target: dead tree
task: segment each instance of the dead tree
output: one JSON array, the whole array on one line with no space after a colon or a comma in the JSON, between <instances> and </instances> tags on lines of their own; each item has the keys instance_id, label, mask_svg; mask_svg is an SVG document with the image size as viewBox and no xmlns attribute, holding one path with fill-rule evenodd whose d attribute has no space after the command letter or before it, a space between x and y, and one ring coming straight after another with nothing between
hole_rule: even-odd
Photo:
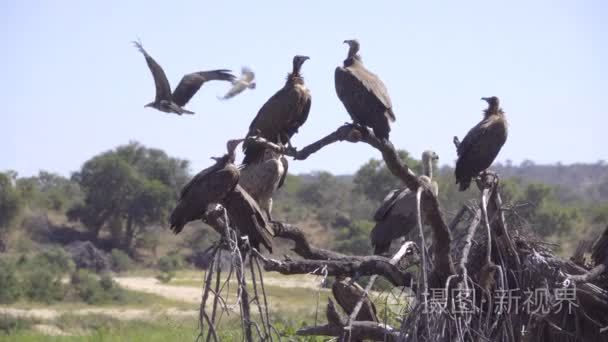
<instances>
[{"instance_id":1,"label":"dead tree","mask_svg":"<svg viewBox=\"0 0 608 342\"><path fill-rule=\"evenodd\" d=\"M365 275L383 277L396 287L409 288L415 296L410 309L402 317L400 327L391 327L384 323L354 320L356 310L348 317L338 311L330 299L326 309L327 324L302 328L297 333L304 336L332 336L344 341L370 340L387 341L608 341L608 274L608 229L594 246L591 264L587 266L555 257L542 243L536 241L524 227L511 227L498 190L499 178L487 171L476 180L481 196L474 208L464 207L448 225L444 219L439 202L425 182L421 182L411 169L400 159L391 143L376 138L371 130L347 123L320 140L299 150L278 145L258 137L248 137L250 141L299 160L305 159L329 144L341 141L366 143L379 151L388 169L419 197L419 216L423 215L431 230L431 236L426 237L420 228L421 246L417 247L411 243L392 259L376 256L350 256L312 246L298 228L287 223L274 222L275 236L294 241L294 250L302 259L275 260L253 251L250 255L261 262L265 270L288 274L305 274L322 272L326 275L356 278ZM525 299L538 292L547 293L538 308L512 307L504 300ZM259 337L264 340L272 340L271 323L266 320L264 329L257 329ZM252 327L248 314L243 312L245 325ZM417 274L410 270L411 265L419 265ZM245 334L247 340L253 337ZM433 297L439 292L440 298ZM564 310L554 310L558 306Z\"/></svg>"}]
</instances>

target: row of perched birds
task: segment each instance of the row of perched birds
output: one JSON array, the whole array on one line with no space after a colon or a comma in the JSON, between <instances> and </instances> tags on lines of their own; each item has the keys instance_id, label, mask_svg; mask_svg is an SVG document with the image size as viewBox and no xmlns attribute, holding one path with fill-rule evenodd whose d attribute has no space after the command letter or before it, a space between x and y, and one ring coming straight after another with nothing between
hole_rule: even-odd
<instances>
[{"instance_id":1,"label":"row of perched birds","mask_svg":"<svg viewBox=\"0 0 608 342\"><path fill-rule=\"evenodd\" d=\"M301 74L302 65L310 57L297 55L293 59L292 71L288 74L285 85L265 102L251 123L245 139L230 140L227 144L227 154L220 158L215 158L215 164L199 173L182 189L178 203L170 218L171 229L178 234L188 222L203 219L210 208L220 205L226 208L232 225L248 238L252 247L258 248L261 243L271 252L273 231L269 224L272 220L272 195L284 182L288 169L287 159L282 155L251 141L247 137L258 136L274 143L291 145L290 139L307 120L311 105L311 95ZM391 122L396 120L388 90L378 76L366 69L359 54L360 45L357 40L344 40L349 47L346 59L335 71L335 85L336 93L355 124L362 127L369 127L377 138L388 142ZM470 130L462 141L454 137L458 158L455 171L455 178L461 192L468 188L472 180L491 165L507 138L507 123L497 97L481 98L489 103L482 120ZM248 88L255 88L254 73L244 67L242 76L239 80L226 69L197 72L185 75L173 92L162 68L143 48L140 42L133 42L143 55L153 76L156 88L156 100L146 105L161 111L180 115L195 113L183 108L206 81L217 80L232 82L232 87L222 99L231 98ZM387 253L392 241L404 235L416 225L416 207L415 194L405 187L390 192L374 216L377 223L370 236L377 255ZM422 155L423 174L421 180L431 184L434 194L438 194L437 183L432 181L432 165L439 158L433 151L425 151ZM235 166L235 149L243 142L244 157L240 166Z\"/></svg>"}]
</instances>

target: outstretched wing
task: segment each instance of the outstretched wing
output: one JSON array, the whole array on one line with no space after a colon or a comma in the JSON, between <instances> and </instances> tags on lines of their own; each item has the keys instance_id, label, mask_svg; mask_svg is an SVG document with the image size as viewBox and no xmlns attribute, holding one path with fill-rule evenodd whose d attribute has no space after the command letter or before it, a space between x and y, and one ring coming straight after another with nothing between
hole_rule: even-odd
<instances>
[{"instance_id":1,"label":"outstretched wing","mask_svg":"<svg viewBox=\"0 0 608 342\"><path fill-rule=\"evenodd\" d=\"M155 101L158 102L161 100L171 100L171 90L169 82L162 68L145 50L140 42L133 41L133 43L138 50L143 54L146 60L148 66L153 76L156 90L156 94Z\"/></svg>"},{"instance_id":2,"label":"outstretched wing","mask_svg":"<svg viewBox=\"0 0 608 342\"><path fill-rule=\"evenodd\" d=\"M241 81L236 81L227 93L222 97L220 99L226 100L232 98L237 95L244 91L247 87L247 86L248 85Z\"/></svg>"},{"instance_id":3,"label":"outstretched wing","mask_svg":"<svg viewBox=\"0 0 608 342\"><path fill-rule=\"evenodd\" d=\"M235 76L230 73L230 70L220 69L218 70L204 71L191 73L184 76L183 77L172 95L173 102L180 106L186 105L206 81L219 80L232 82L235 80Z\"/></svg>"}]
</instances>

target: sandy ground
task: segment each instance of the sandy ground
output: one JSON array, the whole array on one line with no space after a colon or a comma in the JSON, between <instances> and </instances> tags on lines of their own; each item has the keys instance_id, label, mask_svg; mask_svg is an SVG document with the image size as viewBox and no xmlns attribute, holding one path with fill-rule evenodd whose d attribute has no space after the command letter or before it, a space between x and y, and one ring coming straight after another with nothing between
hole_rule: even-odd
<instances>
[{"instance_id":1,"label":"sandy ground","mask_svg":"<svg viewBox=\"0 0 608 342\"><path fill-rule=\"evenodd\" d=\"M165 297L171 299L191 303L200 303L202 292L201 288L186 286L174 286L161 284L157 279L150 277L118 277L113 279L121 286L130 290L149 293Z\"/></svg>"},{"instance_id":2,"label":"sandy ground","mask_svg":"<svg viewBox=\"0 0 608 342\"><path fill-rule=\"evenodd\" d=\"M127 320L136 320L157 318L165 316L176 317L194 317L198 316L198 310L185 310L174 308L170 308L163 310L139 309L134 309L115 307L76 309L65 310L59 309L36 308L28 309L22 309L7 307L0 307L0 315L7 315L21 317L33 318L43 320L53 320L64 314L82 315L97 314L109 316L115 318Z\"/></svg>"},{"instance_id":3,"label":"sandy ground","mask_svg":"<svg viewBox=\"0 0 608 342\"><path fill-rule=\"evenodd\" d=\"M48 335L63 335L67 334L55 325L46 324L66 313L78 315L100 314L123 320L157 319L161 317L171 318L188 317L198 317L198 310L186 310L175 308L158 309L113 307L95 307L78 309L46 308L41 307L28 309L16 308L5 306L0 306L0 315L6 315L38 319L45 323L37 324L33 328ZM200 287L166 285L161 283L153 277L117 277L113 279L123 287L135 291L144 292L161 296L174 300L190 303L195 307L200 303L202 292ZM298 287L302 288L319 289L319 278L314 276L284 277L272 277L268 276L264 278L267 285L289 288ZM197 280L194 278L187 278L187 280Z\"/></svg>"}]
</instances>

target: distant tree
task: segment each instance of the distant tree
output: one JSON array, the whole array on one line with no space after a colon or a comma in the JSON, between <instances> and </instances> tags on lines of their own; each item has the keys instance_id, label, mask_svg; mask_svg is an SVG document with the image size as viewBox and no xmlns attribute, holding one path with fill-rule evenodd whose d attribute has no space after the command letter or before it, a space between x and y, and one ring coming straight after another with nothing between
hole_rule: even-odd
<instances>
[{"instance_id":1,"label":"distant tree","mask_svg":"<svg viewBox=\"0 0 608 342\"><path fill-rule=\"evenodd\" d=\"M369 255L372 251L372 247L370 243L369 235L374 225L373 222L365 220L358 220L353 222L348 226L339 228L336 237L336 249L341 252L356 255Z\"/></svg>"},{"instance_id":2,"label":"distant tree","mask_svg":"<svg viewBox=\"0 0 608 342\"><path fill-rule=\"evenodd\" d=\"M389 191L402 186L397 178L388 170L384 164L384 162L377 159L370 159L367 163L362 166L356 173L353 181L355 185L355 190L363 194L373 201L382 201ZM414 171L419 172L419 161L410 157L410 155L407 151L401 150L398 153L401 159L410 167L414 168Z\"/></svg>"},{"instance_id":3,"label":"distant tree","mask_svg":"<svg viewBox=\"0 0 608 342\"><path fill-rule=\"evenodd\" d=\"M22 202L19 195L18 191L16 191L14 184L14 174L0 173L0 253L4 248L5 244L4 241L9 230L9 229L14 221L19 215L22 206Z\"/></svg>"},{"instance_id":4,"label":"distant tree","mask_svg":"<svg viewBox=\"0 0 608 342\"><path fill-rule=\"evenodd\" d=\"M76 182L57 174L52 173L42 170L37 176L21 178L17 179L16 185L25 204L32 209L45 209L58 211L62 212L82 200L82 193L79 186Z\"/></svg>"},{"instance_id":5,"label":"distant tree","mask_svg":"<svg viewBox=\"0 0 608 342\"><path fill-rule=\"evenodd\" d=\"M80 171L71 178L79 183L85 194L83 203L75 206L67 213L70 220L79 220L91 231L93 238L98 238L101 230L107 227L113 235L116 246L122 248L132 254L137 237L148 226L163 225L170 209L176 198L178 190L184 185L188 177L188 162L169 157L161 150L147 148L136 143L131 143L94 157L85 163Z\"/></svg>"}]
</instances>

